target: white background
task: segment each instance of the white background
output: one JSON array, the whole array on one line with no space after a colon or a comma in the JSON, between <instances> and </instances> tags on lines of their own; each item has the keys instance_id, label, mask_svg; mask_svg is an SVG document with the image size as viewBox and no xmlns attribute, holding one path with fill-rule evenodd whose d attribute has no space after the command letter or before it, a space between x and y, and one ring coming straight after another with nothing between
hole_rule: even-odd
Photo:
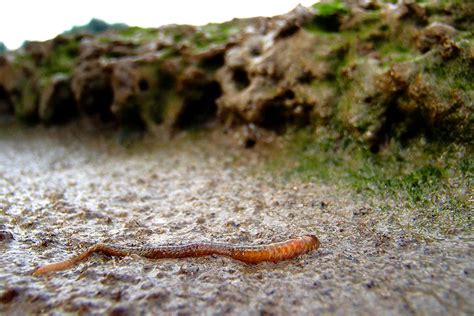
<instances>
[{"instance_id":1,"label":"white background","mask_svg":"<svg viewBox=\"0 0 474 316\"><path fill-rule=\"evenodd\" d=\"M152 27L173 23L201 25L211 22L222 22L237 17L270 16L288 12L299 4L309 6L318 0L175 0L160 1L144 0L113 1L109 0L76 0L72 1L64 0L2 0L0 6L0 40L10 49L14 49L20 46L24 40L46 40L76 25L87 24L91 18L98 18L110 23L116 23L120 22L135 26Z\"/></svg>"}]
</instances>

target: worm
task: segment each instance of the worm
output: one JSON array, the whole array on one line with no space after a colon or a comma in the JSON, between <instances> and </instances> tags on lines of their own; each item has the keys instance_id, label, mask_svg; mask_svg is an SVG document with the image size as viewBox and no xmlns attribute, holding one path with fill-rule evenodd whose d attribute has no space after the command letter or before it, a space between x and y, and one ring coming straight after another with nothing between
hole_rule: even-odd
<instances>
[{"instance_id":1,"label":"worm","mask_svg":"<svg viewBox=\"0 0 474 316\"><path fill-rule=\"evenodd\" d=\"M256 264L267 261L276 263L284 260L288 260L318 248L320 244L319 239L313 235L305 235L282 242L251 246L247 245L234 245L222 243L208 242L191 243L180 245L160 245L152 247L130 247L112 246L100 243L93 246L78 255L64 261L43 265L36 269L32 274L36 276L51 272L61 271L73 267L82 261L88 258L95 253L101 253L112 256L123 257L131 255L138 255L142 257L153 259L199 257L214 255L226 256L249 264Z\"/></svg>"}]
</instances>

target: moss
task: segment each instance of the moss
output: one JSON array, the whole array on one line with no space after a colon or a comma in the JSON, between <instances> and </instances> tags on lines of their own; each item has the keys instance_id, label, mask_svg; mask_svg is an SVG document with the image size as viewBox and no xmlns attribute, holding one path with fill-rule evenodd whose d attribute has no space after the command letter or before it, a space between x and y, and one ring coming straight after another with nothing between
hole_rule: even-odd
<instances>
[{"instance_id":1,"label":"moss","mask_svg":"<svg viewBox=\"0 0 474 316\"><path fill-rule=\"evenodd\" d=\"M453 53L449 56L443 55L447 46L440 47L431 51L415 61L415 62L422 71L414 85L419 93L412 96L418 103L421 108L425 110L427 119L431 122L432 128L432 136L468 142L474 140L474 132L472 128L474 121L474 105L472 101L474 97L474 84L472 80L474 76L474 59L470 54L474 46L472 41L451 42Z\"/></svg>"},{"instance_id":2,"label":"moss","mask_svg":"<svg viewBox=\"0 0 474 316\"><path fill-rule=\"evenodd\" d=\"M437 1L428 1L420 5L426 9L430 22L440 22L450 24L459 30L470 31L472 35L474 24L472 17L474 14L474 2L462 0L441 0Z\"/></svg>"},{"instance_id":3,"label":"moss","mask_svg":"<svg viewBox=\"0 0 474 316\"><path fill-rule=\"evenodd\" d=\"M341 24L341 17L351 12L344 2L340 0L334 0L330 1L319 2L313 5L312 8L315 9L315 14L313 20L302 27L308 30L314 32L338 32Z\"/></svg>"},{"instance_id":4,"label":"moss","mask_svg":"<svg viewBox=\"0 0 474 316\"><path fill-rule=\"evenodd\" d=\"M180 55L179 50L173 47L167 47L158 51L159 57L161 60L170 59L168 58L176 57Z\"/></svg>"},{"instance_id":5,"label":"moss","mask_svg":"<svg viewBox=\"0 0 474 316\"><path fill-rule=\"evenodd\" d=\"M471 78L474 78L474 60L473 56L470 56L470 51L474 49L474 39L466 40L462 39L452 44L456 49L460 49L460 55L454 58L444 59L439 56L439 51L435 51L433 55L419 61L422 66L425 73L433 76L436 81L437 86L458 89L465 91L472 91L474 88L474 83Z\"/></svg>"},{"instance_id":6,"label":"moss","mask_svg":"<svg viewBox=\"0 0 474 316\"><path fill-rule=\"evenodd\" d=\"M382 68L387 69L393 65L397 63L412 61L421 55L412 48L399 42L393 41L386 41L375 49L380 53L382 57L382 65L381 63Z\"/></svg>"},{"instance_id":7,"label":"moss","mask_svg":"<svg viewBox=\"0 0 474 316\"><path fill-rule=\"evenodd\" d=\"M350 11L349 10L344 2L340 0L332 0L334 1L323 2L319 2L312 5L312 6L317 12L316 14L320 16L328 16L338 14L342 15L347 13Z\"/></svg>"},{"instance_id":8,"label":"moss","mask_svg":"<svg viewBox=\"0 0 474 316\"><path fill-rule=\"evenodd\" d=\"M30 124L35 124L38 120L38 107L39 97L36 85L34 80L29 80L24 82L22 86L21 96L20 101L15 103L15 114L19 120L25 123Z\"/></svg>"},{"instance_id":9,"label":"moss","mask_svg":"<svg viewBox=\"0 0 474 316\"><path fill-rule=\"evenodd\" d=\"M472 148L454 144L426 143L423 138L418 138L405 147L395 141L375 155L366 147L343 133L324 129L315 133L308 129L296 131L288 134L285 152L271 162L270 168L284 177L296 178L306 181L319 182L332 184L343 190L351 189L375 208L400 218L399 225L403 225L405 217L411 219L413 225L412 229L428 235L468 232L473 226L473 211L469 201L473 186L474 165Z\"/></svg>"},{"instance_id":10,"label":"moss","mask_svg":"<svg viewBox=\"0 0 474 316\"><path fill-rule=\"evenodd\" d=\"M68 42L60 44L51 51L51 55L42 63L39 70L41 76L50 76L59 73L67 74L68 75L72 74L73 68L75 61L79 53L79 41L75 40L69 40Z\"/></svg>"},{"instance_id":11,"label":"moss","mask_svg":"<svg viewBox=\"0 0 474 316\"><path fill-rule=\"evenodd\" d=\"M19 71L23 68L31 69L35 67L35 63L32 56L31 55L21 51L17 51L13 56L14 56L13 63L14 67Z\"/></svg>"},{"instance_id":12,"label":"moss","mask_svg":"<svg viewBox=\"0 0 474 316\"><path fill-rule=\"evenodd\" d=\"M240 29L231 22L226 23L219 24L215 23L210 23L200 27L196 33L192 36L191 40L192 44L194 44L198 51L206 50L212 45L220 45L224 44L229 41L230 37L238 33Z\"/></svg>"},{"instance_id":13,"label":"moss","mask_svg":"<svg viewBox=\"0 0 474 316\"><path fill-rule=\"evenodd\" d=\"M150 40L156 37L157 35L157 30L152 28L132 27L127 27L119 30L117 33L119 36L125 39L133 39L131 38L139 39L144 41L146 40Z\"/></svg>"},{"instance_id":14,"label":"moss","mask_svg":"<svg viewBox=\"0 0 474 316\"><path fill-rule=\"evenodd\" d=\"M369 143L376 147L391 138L402 139L413 137L421 133L439 138L472 140L474 132L469 127L474 121L472 104L473 78L472 39L472 32L460 32L452 41L442 42L434 46L428 53L422 54L417 46L416 40L422 26L413 21L394 21L381 10L361 10L354 14L348 14L342 18L335 13L333 17L340 27L330 30L318 23L318 10L313 21L304 25L304 29L318 38L321 49L315 50L315 59L319 64L323 61L330 69L328 75L319 79L333 83L338 91L338 100L333 123L342 125L356 137ZM392 69L398 69L392 74Z\"/></svg>"}]
</instances>

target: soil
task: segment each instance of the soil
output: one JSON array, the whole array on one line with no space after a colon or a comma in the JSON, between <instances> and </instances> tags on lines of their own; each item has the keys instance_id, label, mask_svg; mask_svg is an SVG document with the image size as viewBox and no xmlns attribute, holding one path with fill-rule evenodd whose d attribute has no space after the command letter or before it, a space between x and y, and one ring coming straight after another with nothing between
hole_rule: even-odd
<instances>
[{"instance_id":1,"label":"soil","mask_svg":"<svg viewBox=\"0 0 474 316\"><path fill-rule=\"evenodd\" d=\"M235 147L215 137L183 134L168 140L150 137L129 148L118 145L112 136L80 124L64 127L27 129L8 126L0 129L0 313L13 315L73 313L122 315L133 314L292 314L371 314L474 315L474 239L471 235L429 240L392 225L387 216L367 206L363 198L331 186L273 177L263 170L265 151L258 146L251 150ZM137 257L115 258L97 255L69 270L39 277L31 277L31 272L39 265L64 259L97 242L134 246L197 241L214 241L244 244L257 244L283 240L308 233L316 234L322 242L320 249L298 258L277 264L247 265L222 256L173 260L150 260Z\"/></svg>"}]
</instances>

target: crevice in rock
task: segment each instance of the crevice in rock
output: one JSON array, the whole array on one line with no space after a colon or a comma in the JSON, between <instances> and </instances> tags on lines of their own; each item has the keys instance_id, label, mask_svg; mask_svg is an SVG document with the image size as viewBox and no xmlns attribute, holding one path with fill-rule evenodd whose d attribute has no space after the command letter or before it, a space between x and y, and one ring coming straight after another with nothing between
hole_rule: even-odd
<instances>
[{"instance_id":1,"label":"crevice in rock","mask_svg":"<svg viewBox=\"0 0 474 316\"><path fill-rule=\"evenodd\" d=\"M304 71L297 79L298 83L303 84L309 84L315 80L316 78L314 74L308 71Z\"/></svg>"},{"instance_id":2,"label":"crevice in rock","mask_svg":"<svg viewBox=\"0 0 474 316\"><path fill-rule=\"evenodd\" d=\"M294 102L295 96L295 91L288 89L284 91L277 97L263 105L261 114L258 123L261 127L272 130L278 133L282 133L285 132L286 128L291 125L296 126L303 126L310 123L310 112L313 107L311 104L298 103Z\"/></svg>"},{"instance_id":3,"label":"crevice in rock","mask_svg":"<svg viewBox=\"0 0 474 316\"><path fill-rule=\"evenodd\" d=\"M249 86L250 84L250 79L249 79L247 71L242 67L238 67L232 70L232 78L234 82L236 87L239 91L243 90Z\"/></svg>"},{"instance_id":4,"label":"crevice in rock","mask_svg":"<svg viewBox=\"0 0 474 316\"><path fill-rule=\"evenodd\" d=\"M76 116L78 112L76 101L70 85L70 81L65 81L58 83L49 99L49 104L48 106L51 110L51 117L44 120L50 123L64 123L70 120Z\"/></svg>"},{"instance_id":5,"label":"crevice in rock","mask_svg":"<svg viewBox=\"0 0 474 316\"><path fill-rule=\"evenodd\" d=\"M106 120L110 120L112 115L111 111L111 107L113 99L113 90L111 86L106 82L97 81L93 81L85 84L83 88L83 91L79 99L79 103L86 114L99 114L100 118Z\"/></svg>"},{"instance_id":6,"label":"crevice in rock","mask_svg":"<svg viewBox=\"0 0 474 316\"><path fill-rule=\"evenodd\" d=\"M399 109L398 102L403 96L403 92L398 92L391 99L387 101L387 107L382 120L383 123L375 136L371 142L369 147L372 153L377 153L395 134L403 146L406 142L410 139L426 131L429 123L423 118L423 114L418 110L415 111L409 114L405 113ZM369 103L373 101L371 97L365 98Z\"/></svg>"},{"instance_id":7,"label":"crevice in rock","mask_svg":"<svg viewBox=\"0 0 474 316\"><path fill-rule=\"evenodd\" d=\"M5 89L4 87L0 85L0 114L13 114L14 110L13 103L9 94Z\"/></svg>"},{"instance_id":8,"label":"crevice in rock","mask_svg":"<svg viewBox=\"0 0 474 316\"><path fill-rule=\"evenodd\" d=\"M300 26L299 26L295 24L287 24L286 26L282 28L276 37L276 39L281 39L289 37L293 35L300 30Z\"/></svg>"},{"instance_id":9,"label":"crevice in rock","mask_svg":"<svg viewBox=\"0 0 474 316\"><path fill-rule=\"evenodd\" d=\"M263 107L262 112L261 119L259 123L262 127L280 132L283 132L284 128L286 124L286 114L287 110L283 103L274 103L272 102Z\"/></svg>"},{"instance_id":10,"label":"crevice in rock","mask_svg":"<svg viewBox=\"0 0 474 316\"><path fill-rule=\"evenodd\" d=\"M295 94L293 90L289 89L288 89L278 98L285 100L291 100L295 98Z\"/></svg>"},{"instance_id":11,"label":"crevice in rock","mask_svg":"<svg viewBox=\"0 0 474 316\"><path fill-rule=\"evenodd\" d=\"M224 66L225 62L225 56L224 52L220 52L220 53L207 57L200 61L200 66L205 69L212 70L214 71Z\"/></svg>"},{"instance_id":12,"label":"crevice in rock","mask_svg":"<svg viewBox=\"0 0 474 316\"><path fill-rule=\"evenodd\" d=\"M211 120L216 118L217 109L216 100L221 96L222 92L220 84L216 81L211 81L202 85L198 84L194 84L189 87L183 87L183 91L186 91L184 98L182 109L175 122L173 127L179 128L177 129L194 127L205 124Z\"/></svg>"},{"instance_id":13,"label":"crevice in rock","mask_svg":"<svg viewBox=\"0 0 474 316\"><path fill-rule=\"evenodd\" d=\"M314 18L313 23L315 25L320 29L327 32L338 32L340 28L341 24L340 19L340 15L336 14L332 14L334 15L317 16Z\"/></svg>"},{"instance_id":14,"label":"crevice in rock","mask_svg":"<svg viewBox=\"0 0 474 316\"><path fill-rule=\"evenodd\" d=\"M149 86L149 82L145 79L143 78L139 80L138 84L140 91L145 92L143 91L148 91L150 87Z\"/></svg>"}]
</instances>

